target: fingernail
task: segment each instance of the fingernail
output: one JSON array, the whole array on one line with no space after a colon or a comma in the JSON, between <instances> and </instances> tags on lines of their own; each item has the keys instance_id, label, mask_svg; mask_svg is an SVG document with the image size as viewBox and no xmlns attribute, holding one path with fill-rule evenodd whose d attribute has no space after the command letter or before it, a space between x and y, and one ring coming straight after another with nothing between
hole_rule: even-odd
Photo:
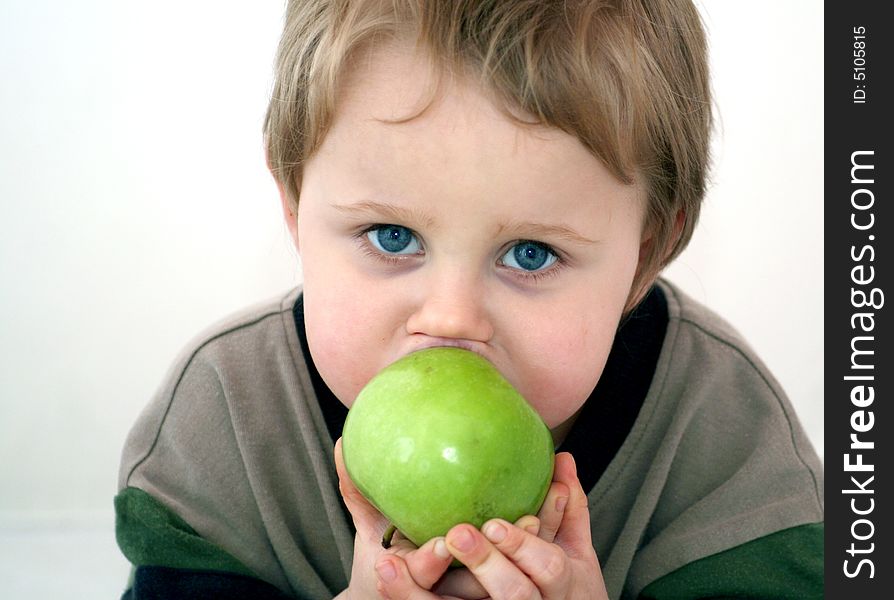
<instances>
[{"instance_id":1,"label":"fingernail","mask_svg":"<svg viewBox=\"0 0 894 600\"><path fill-rule=\"evenodd\" d=\"M439 537L435 542L433 552L438 558L445 559L451 556L448 549L444 539Z\"/></svg>"},{"instance_id":2,"label":"fingernail","mask_svg":"<svg viewBox=\"0 0 894 600\"><path fill-rule=\"evenodd\" d=\"M394 565L389 561L383 561L376 565L376 570L380 578L386 583L394 581L397 575Z\"/></svg>"},{"instance_id":3,"label":"fingernail","mask_svg":"<svg viewBox=\"0 0 894 600\"><path fill-rule=\"evenodd\" d=\"M527 525L524 529L529 533L535 536L539 534L540 528L539 520L538 522Z\"/></svg>"},{"instance_id":4,"label":"fingernail","mask_svg":"<svg viewBox=\"0 0 894 600\"><path fill-rule=\"evenodd\" d=\"M568 501L568 497L560 497L556 499L555 506L555 510L558 512L563 512L566 506Z\"/></svg>"},{"instance_id":5,"label":"fingernail","mask_svg":"<svg viewBox=\"0 0 894 600\"><path fill-rule=\"evenodd\" d=\"M461 552L468 552L474 547L475 543L473 535L469 532L467 528L461 528L451 536L451 544Z\"/></svg>"},{"instance_id":6,"label":"fingernail","mask_svg":"<svg viewBox=\"0 0 894 600\"><path fill-rule=\"evenodd\" d=\"M485 524L483 531L484 535L493 543L500 543L506 538L507 532L506 528L500 523L491 521Z\"/></svg>"}]
</instances>

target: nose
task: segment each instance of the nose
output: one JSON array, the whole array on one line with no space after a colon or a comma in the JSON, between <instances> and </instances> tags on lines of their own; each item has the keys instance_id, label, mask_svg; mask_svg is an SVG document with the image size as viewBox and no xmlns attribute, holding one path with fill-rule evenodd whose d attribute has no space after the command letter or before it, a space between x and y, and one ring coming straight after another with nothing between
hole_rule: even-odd
<instances>
[{"instance_id":1,"label":"nose","mask_svg":"<svg viewBox=\"0 0 894 600\"><path fill-rule=\"evenodd\" d=\"M428 336L486 343L493 337L494 330L485 305L485 292L482 286L471 277L448 274L433 278L427 282L427 289L423 290L421 299L407 320L406 329L409 334L420 334Z\"/></svg>"}]
</instances>

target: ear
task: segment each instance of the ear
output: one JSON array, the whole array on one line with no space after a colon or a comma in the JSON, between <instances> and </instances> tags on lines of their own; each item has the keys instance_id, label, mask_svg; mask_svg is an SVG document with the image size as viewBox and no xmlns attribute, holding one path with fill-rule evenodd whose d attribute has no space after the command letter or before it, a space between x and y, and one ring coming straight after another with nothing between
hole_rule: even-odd
<instances>
[{"instance_id":1,"label":"ear","mask_svg":"<svg viewBox=\"0 0 894 600\"><path fill-rule=\"evenodd\" d=\"M663 255L657 260L653 259L650 265L647 261L653 252L653 247L656 242L653 231L646 231L640 244L637 271L625 311L625 314L637 306L649 291L664 267L671 252L682 233L685 222L685 210L680 209L676 216L672 233L666 245L662 250Z\"/></svg>"},{"instance_id":2,"label":"ear","mask_svg":"<svg viewBox=\"0 0 894 600\"><path fill-rule=\"evenodd\" d=\"M280 179L274 176L280 197L283 216L296 250L300 252L297 225L297 207L291 201L285 186Z\"/></svg>"}]
</instances>

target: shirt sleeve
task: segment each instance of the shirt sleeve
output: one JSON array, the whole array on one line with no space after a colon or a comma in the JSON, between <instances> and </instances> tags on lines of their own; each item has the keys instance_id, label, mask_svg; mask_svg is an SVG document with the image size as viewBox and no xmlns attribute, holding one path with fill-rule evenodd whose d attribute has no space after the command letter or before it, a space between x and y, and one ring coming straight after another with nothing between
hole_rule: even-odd
<instances>
[{"instance_id":1,"label":"shirt sleeve","mask_svg":"<svg viewBox=\"0 0 894 600\"><path fill-rule=\"evenodd\" d=\"M289 598L274 586L260 579L248 568L227 552L201 537L181 518L166 508L149 494L135 487L128 487L120 492L115 500L117 541L123 553L135 567L132 585L123 597L124 600L171 599L206 597L224 600L250 597L265 600L281 600Z\"/></svg>"},{"instance_id":2,"label":"shirt sleeve","mask_svg":"<svg viewBox=\"0 0 894 600\"><path fill-rule=\"evenodd\" d=\"M259 600L285 600L290 598L271 585L261 580L232 573L190 570L161 567L140 566L136 568L133 586L122 596L122 600L191 600L197 598L213 598L217 600L241 600L248 598Z\"/></svg>"},{"instance_id":3,"label":"shirt sleeve","mask_svg":"<svg viewBox=\"0 0 894 600\"><path fill-rule=\"evenodd\" d=\"M199 564L145 562L129 557L135 565L225 571L259 578L285 593L316 600L328 599L347 586L353 543L338 498L337 481L331 451L326 447L325 426L321 416L312 413L304 384L298 378L292 346L286 341L279 308L272 312L265 309L211 328L186 347L133 427L124 446L119 474L119 518L146 518L146 503L129 504L138 489L187 524L190 531L174 526L179 533L162 536L163 548L170 549L173 540L179 556L195 555ZM151 529L122 527L133 538L128 551L143 549L152 542L140 543L140 535L153 541ZM231 560L223 560L215 549L223 550ZM214 566L221 559L223 567Z\"/></svg>"},{"instance_id":4,"label":"shirt sleeve","mask_svg":"<svg viewBox=\"0 0 894 600\"><path fill-rule=\"evenodd\" d=\"M639 600L679 600L713 598L790 599L805 600L824 597L823 545L824 523L815 523L790 528L762 537L720 553L703 558L674 571L650 584L639 595Z\"/></svg>"}]
</instances>

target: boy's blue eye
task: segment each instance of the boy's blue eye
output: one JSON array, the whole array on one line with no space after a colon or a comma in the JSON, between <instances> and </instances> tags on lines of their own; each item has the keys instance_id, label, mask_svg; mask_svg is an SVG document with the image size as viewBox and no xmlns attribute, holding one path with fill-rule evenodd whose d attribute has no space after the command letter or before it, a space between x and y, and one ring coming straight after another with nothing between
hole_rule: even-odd
<instances>
[{"instance_id":1,"label":"boy's blue eye","mask_svg":"<svg viewBox=\"0 0 894 600\"><path fill-rule=\"evenodd\" d=\"M366 235L371 244L378 250L387 254L416 254L420 251L419 243L415 236L410 229L396 225L381 225L369 230Z\"/></svg>"},{"instance_id":2,"label":"boy's blue eye","mask_svg":"<svg viewBox=\"0 0 894 600\"><path fill-rule=\"evenodd\" d=\"M556 254L552 252L548 246L534 241L522 241L514 246L502 257L501 261L505 266L530 272L543 270L555 263L558 258Z\"/></svg>"}]
</instances>

